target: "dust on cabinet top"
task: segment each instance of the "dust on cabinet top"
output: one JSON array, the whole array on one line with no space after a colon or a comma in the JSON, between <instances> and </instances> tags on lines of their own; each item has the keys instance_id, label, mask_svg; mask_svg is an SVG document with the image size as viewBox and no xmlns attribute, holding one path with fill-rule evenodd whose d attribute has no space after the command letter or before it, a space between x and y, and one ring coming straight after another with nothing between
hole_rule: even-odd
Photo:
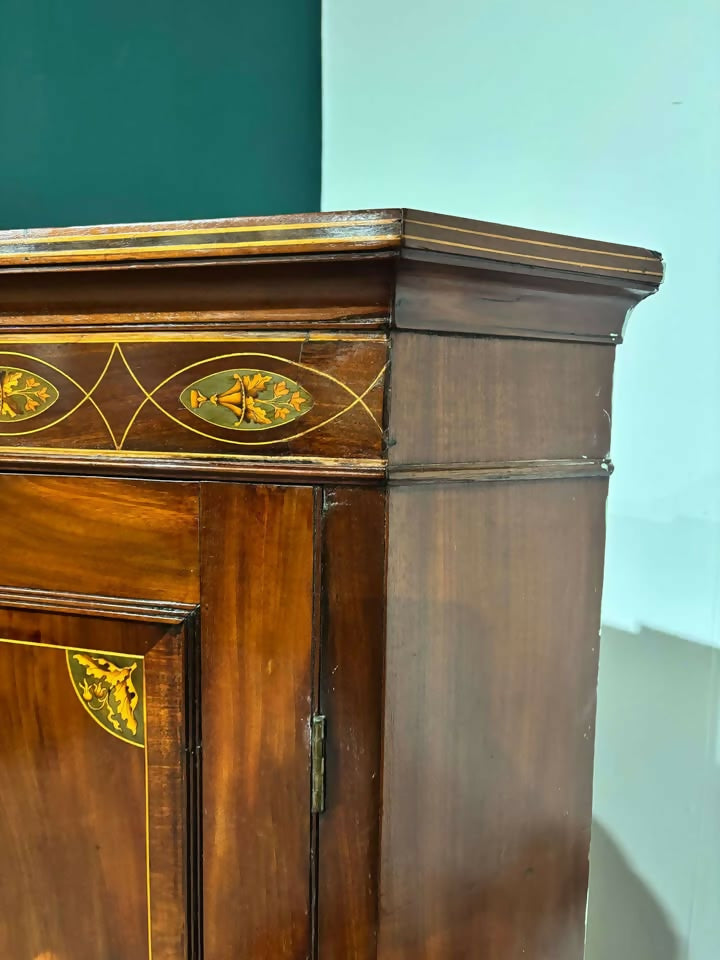
<instances>
[{"instance_id":1,"label":"dust on cabinet top","mask_svg":"<svg viewBox=\"0 0 720 960\"><path fill-rule=\"evenodd\" d=\"M372 253L417 258L440 256L461 266L480 263L509 267L618 279L652 290L662 281L663 269L660 255L647 249L578 238L409 209L369 210L205 220L0 231L0 271L5 272L27 268L56 270L65 265L199 260L214 261L242 258L342 256Z\"/></svg>"}]
</instances>

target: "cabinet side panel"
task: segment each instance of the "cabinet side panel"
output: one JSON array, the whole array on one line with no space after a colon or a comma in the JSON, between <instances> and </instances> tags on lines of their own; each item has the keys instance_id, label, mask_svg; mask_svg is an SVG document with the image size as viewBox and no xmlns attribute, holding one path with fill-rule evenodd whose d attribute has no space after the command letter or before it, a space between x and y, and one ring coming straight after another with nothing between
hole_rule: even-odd
<instances>
[{"instance_id":1,"label":"cabinet side panel","mask_svg":"<svg viewBox=\"0 0 720 960\"><path fill-rule=\"evenodd\" d=\"M280 488L208 483L201 492L201 578L202 628L204 920L206 960L241 957L245 960L306 960L310 939L309 903L310 799L309 740L313 579L313 497L312 488Z\"/></svg>"},{"instance_id":2,"label":"cabinet side panel","mask_svg":"<svg viewBox=\"0 0 720 960\"><path fill-rule=\"evenodd\" d=\"M372 960L376 957L382 695L384 615L386 496L383 489L337 489L326 494L323 546L324 625L321 670L321 709L328 717L326 757L327 779L326 809L319 822L319 892L318 939L320 959L347 958L354 960Z\"/></svg>"},{"instance_id":3,"label":"cabinet side panel","mask_svg":"<svg viewBox=\"0 0 720 960\"><path fill-rule=\"evenodd\" d=\"M597 478L392 488L389 508L388 604L379 957L383 960L454 960L463 956L493 960L582 960L590 823L596 676L603 557L606 480Z\"/></svg>"},{"instance_id":4,"label":"cabinet side panel","mask_svg":"<svg viewBox=\"0 0 720 960\"><path fill-rule=\"evenodd\" d=\"M610 445L611 394L614 347L534 340L451 337L401 333L393 337L393 382L391 412L391 436L388 452L391 471L408 464L483 464L564 459L601 459L607 457Z\"/></svg>"}]
</instances>

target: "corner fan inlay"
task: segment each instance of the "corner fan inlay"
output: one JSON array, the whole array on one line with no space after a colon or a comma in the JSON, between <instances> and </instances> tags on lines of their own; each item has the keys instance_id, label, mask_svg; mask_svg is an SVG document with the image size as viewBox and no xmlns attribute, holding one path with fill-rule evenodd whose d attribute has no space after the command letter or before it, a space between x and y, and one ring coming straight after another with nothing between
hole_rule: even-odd
<instances>
[{"instance_id":1,"label":"corner fan inlay","mask_svg":"<svg viewBox=\"0 0 720 960\"><path fill-rule=\"evenodd\" d=\"M67 664L74 687L80 701L92 718L107 731L120 739L139 747L144 747L144 713L142 701L144 682L143 662L141 658L115 654L92 655L83 651L67 649Z\"/></svg>"},{"instance_id":2,"label":"corner fan inlay","mask_svg":"<svg viewBox=\"0 0 720 960\"><path fill-rule=\"evenodd\" d=\"M218 426L246 430L261 430L291 422L307 413L313 405L312 396L299 385L290 379L265 371L242 369L221 371L194 382L181 393L180 399L184 406L197 416Z\"/></svg>"}]
</instances>

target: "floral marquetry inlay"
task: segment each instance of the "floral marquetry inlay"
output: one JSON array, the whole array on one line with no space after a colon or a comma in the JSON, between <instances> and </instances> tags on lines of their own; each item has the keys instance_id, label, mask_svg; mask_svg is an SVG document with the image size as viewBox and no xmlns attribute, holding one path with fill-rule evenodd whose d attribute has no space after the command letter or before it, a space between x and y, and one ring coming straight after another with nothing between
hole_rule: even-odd
<instances>
[{"instance_id":1,"label":"floral marquetry inlay","mask_svg":"<svg viewBox=\"0 0 720 960\"><path fill-rule=\"evenodd\" d=\"M123 452L145 457L172 455L209 458L216 455L278 454L272 459L325 456L338 443L343 463L355 457L375 463L383 448L382 410L388 343L380 336L346 338L308 334L264 340L241 338L218 342L169 337L165 351L163 338L144 340L133 334L115 342L109 335L87 333L76 343L71 336L38 340L35 353L24 352L29 346L8 341L0 353L0 451L43 450L78 456Z\"/></svg>"},{"instance_id":2,"label":"floral marquetry inlay","mask_svg":"<svg viewBox=\"0 0 720 960\"><path fill-rule=\"evenodd\" d=\"M143 663L141 659L117 654L106 654L100 656L75 650L67 650L68 668L80 701L93 718L108 731L119 738L138 746L144 746L144 724L142 703L143 689Z\"/></svg>"},{"instance_id":3,"label":"floral marquetry inlay","mask_svg":"<svg viewBox=\"0 0 720 960\"><path fill-rule=\"evenodd\" d=\"M58 398L58 391L50 382L39 376L19 368L0 369L0 421L19 421L32 418L47 410Z\"/></svg>"},{"instance_id":4,"label":"floral marquetry inlay","mask_svg":"<svg viewBox=\"0 0 720 960\"><path fill-rule=\"evenodd\" d=\"M197 416L218 426L244 430L263 430L289 423L307 413L313 405L312 397L305 389L292 380L266 371L245 369L218 372L196 381L182 392L180 399L184 406Z\"/></svg>"}]
</instances>

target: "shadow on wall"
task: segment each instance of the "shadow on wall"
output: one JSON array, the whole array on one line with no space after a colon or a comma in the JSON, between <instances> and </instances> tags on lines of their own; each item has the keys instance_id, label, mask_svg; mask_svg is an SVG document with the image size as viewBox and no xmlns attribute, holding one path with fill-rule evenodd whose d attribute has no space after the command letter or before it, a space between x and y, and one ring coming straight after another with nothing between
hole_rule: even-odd
<instances>
[{"instance_id":1,"label":"shadow on wall","mask_svg":"<svg viewBox=\"0 0 720 960\"><path fill-rule=\"evenodd\" d=\"M720 807L720 648L692 642L683 637L643 627L634 634L604 624L600 649L593 809L596 825L591 847L587 960L719 960L720 914L717 907L720 890L720 819L716 813ZM680 953L668 947L668 936L655 943L653 927L662 932L669 923L680 943ZM643 905L653 900L662 905L655 919L643 919Z\"/></svg>"},{"instance_id":2,"label":"shadow on wall","mask_svg":"<svg viewBox=\"0 0 720 960\"><path fill-rule=\"evenodd\" d=\"M592 848L591 853L593 877L592 895L589 905L585 960L682 960L686 953L665 911L629 863L618 844L600 821L594 819L592 829Z\"/></svg>"}]
</instances>

